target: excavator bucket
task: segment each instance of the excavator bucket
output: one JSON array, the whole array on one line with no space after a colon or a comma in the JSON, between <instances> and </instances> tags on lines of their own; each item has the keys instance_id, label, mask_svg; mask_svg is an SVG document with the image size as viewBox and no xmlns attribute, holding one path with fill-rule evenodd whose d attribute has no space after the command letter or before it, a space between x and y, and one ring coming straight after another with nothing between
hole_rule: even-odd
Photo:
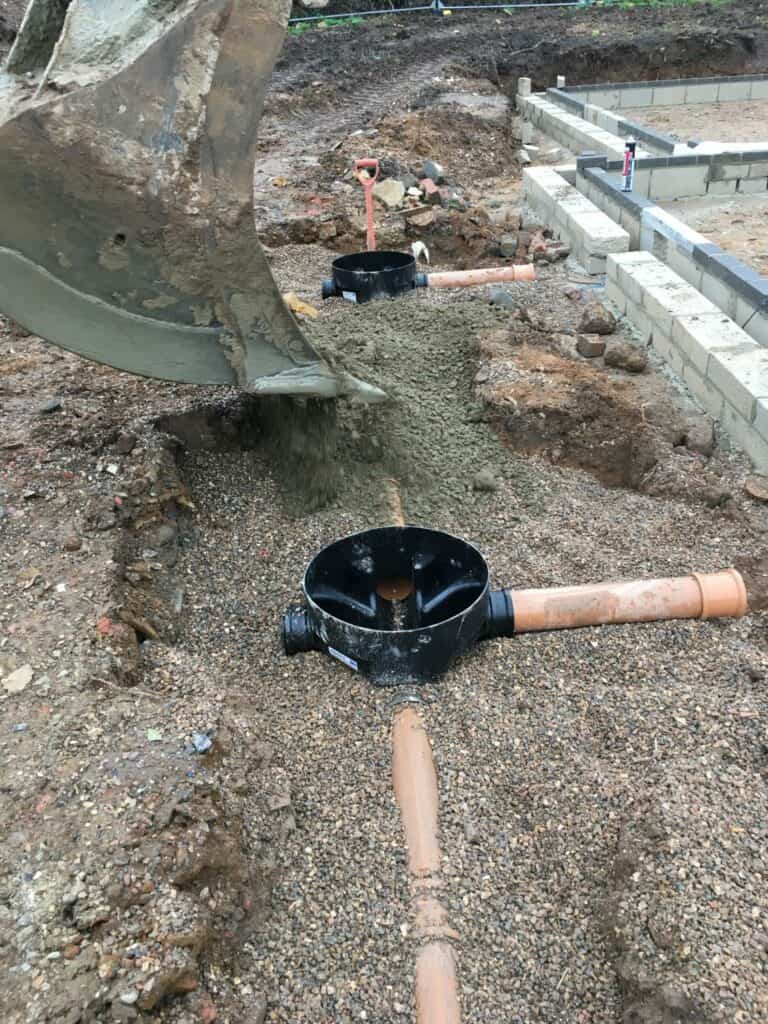
<instances>
[{"instance_id":1,"label":"excavator bucket","mask_svg":"<svg viewBox=\"0 0 768 1024\"><path fill-rule=\"evenodd\" d=\"M371 402L386 397L376 388L333 369L313 350L281 297L255 233L252 198L256 132L270 75L283 40L291 0L31 0L0 81L0 311L49 341L84 356L139 375L200 384L233 384L256 393L325 397L349 394Z\"/></svg>"}]
</instances>

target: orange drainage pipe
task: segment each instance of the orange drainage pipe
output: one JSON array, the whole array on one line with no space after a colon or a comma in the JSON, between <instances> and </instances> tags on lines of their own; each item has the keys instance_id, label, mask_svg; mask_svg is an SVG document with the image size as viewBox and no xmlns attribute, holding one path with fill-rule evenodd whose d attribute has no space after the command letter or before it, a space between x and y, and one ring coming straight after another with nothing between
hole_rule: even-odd
<instances>
[{"instance_id":1,"label":"orange drainage pipe","mask_svg":"<svg viewBox=\"0 0 768 1024\"><path fill-rule=\"evenodd\" d=\"M747 592L741 575L733 568L714 573L694 573L686 577L514 591L509 592L514 612L514 633L551 630L615 623L625 623L671 619L737 617L744 615L748 609Z\"/></svg>"},{"instance_id":2,"label":"orange drainage pipe","mask_svg":"<svg viewBox=\"0 0 768 1024\"><path fill-rule=\"evenodd\" d=\"M398 481L393 478L386 480L387 486L387 502L393 525L400 527L405 527L405 521L404 514Z\"/></svg>"},{"instance_id":3,"label":"orange drainage pipe","mask_svg":"<svg viewBox=\"0 0 768 1024\"><path fill-rule=\"evenodd\" d=\"M530 282L535 280L535 271L532 264L503 267L474 269L466 271L431 273L426 276L428 288L454 288L500 282L519 281L525 281Z\"/></svg>"},{"instance_id":4,"label":"orange drainage pipe","mask_svg":"<svg viewBox=\"0 0 768 1024\"><path fill-rule=\"evenodd\" d=\"M416 937L422 944L417 955L415 989L418 1024L461 1024L455 956L449 941L459 937L449 925L446 911L438 896L443 884L441 876L441 852L438 837L438 784L431 746L420 711L412 704L403 704L395 711L392 732L392 769L394 790L401 812L408 853L409 882ZM393 524L403 527L406 523L397 479L388 479L387 484L387 501Z\"/></svg>"},{"instance_id":5,"label":"orange drainage pipe","mask_svg":"<svg viewBox=\"0 0 768 1024\"><path fill-rule=\"evenodd\" d=\"M423 942L417 956L415 989L418 1024L461 1024L455 956L449 940L459 937L449 926L445 909L438 897L443 884L441 876L441 854L438 837L438 786L432 751L421 714L414 705L405 705L395 713L392 734L394 791L401 811L408 852L411 900L414 913L416 937Z\"/></svg>"}]
</instances>

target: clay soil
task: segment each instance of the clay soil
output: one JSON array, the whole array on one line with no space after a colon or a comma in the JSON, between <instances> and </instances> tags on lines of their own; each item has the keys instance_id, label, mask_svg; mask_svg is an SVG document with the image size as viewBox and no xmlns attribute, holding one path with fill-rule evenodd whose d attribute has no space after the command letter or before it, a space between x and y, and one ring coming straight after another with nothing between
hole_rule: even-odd
<instances>
[{"instance_id":1,"label":"clay soil","mask_svg":"<svg viewBox=\"0 0 768 1024\"><path fill-rule=\"evenodd\" d=\"M755 195L711 196L662 204L671 212L697 231L713 240L725 250L752 267L763 275L768 275L768 193Z\"/></svg>"},{"instance_id":2,"label":"clay soil","mask_svg":"<svg viewBox=\"0 0 768 1024\"><path fill-rule=\"evenodd\" d=\"M634 120L660 131L681 142L693 140L698 142L713 141L754 144L768 141L768 101L725 102L712 104L694 104L674 106L662 106L627 109L624 113Z\"/></svg>"},{"instance_id":3,"label":"clay soil","mask_svg":"<svg viewBox=\"0 0 768 1024\"><path fill-rule=\"evenodd\" d=\"M392 401L377 410L340 406L333 445L333 497L309 508L301 474L314 471L305 433L272 433L275 407L226 389L198 389L135 379L59 351L7 321L0 323L0 953L4 1020L21 1022L397 1022L413 1019L414 952L402 835L389 779L392 696L317 653L286 659L278 626L312 554L339 535L391 521L391 479L397 479L407 520L462 535L484 551L495 585L544 586L742 566L754 611L739 621L661 623L518 638L481 644L421 696L439 772L446 905L456 932L462 1007L466 1022L759 1024L768 1017L768 789L765 606L768 511L742 489L752 469L654 360L638 375L578 356L574 344L585 306L596 296L576 265L540 264L536 287L514 286L503 306L489 304L489 291L418 294L357 308L331 299L304 328L327 357L386 388ZM376 153L394 174L437 158L461 202L416 232L397 214L377 215L380 234L401 249L424 237L436 268L497 263L502 236L534 230L520 225L519 125L502 102L524 72L541 88L565 72L571 82L765 70L767 7L734 5L388 19L289 38L268 98L256 184L256 212L280 286L314 303L334 255L361 246L358 191L345 172L352 157ZM0 1L0 45L8 45L20 12ZM488 119L467 96L494 96L499 113ZM607 343L636 344L621 322Z\"/></svg>"},{"instance_id":4,"label":"clay soil","mask_svg":"<svg viewBox=\"0 0 768 1024\"><path fill-rule=\"evenodd\" d=\"M768 198L762 195L736 196L709 196L662 204L691 227L710 238L723 248L764 275L768 274ZM768 143L768 104L764 101L748 101L630 109L625 112L635 120L661 131L679 141L716 141L751 144Z\"/></svg>"}]
</instances>

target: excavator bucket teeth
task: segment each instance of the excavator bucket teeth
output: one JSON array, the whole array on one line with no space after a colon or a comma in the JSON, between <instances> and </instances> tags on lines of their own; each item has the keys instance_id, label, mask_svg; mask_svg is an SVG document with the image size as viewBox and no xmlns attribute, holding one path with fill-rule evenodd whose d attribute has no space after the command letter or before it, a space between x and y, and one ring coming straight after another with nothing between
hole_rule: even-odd
<instances>
[{"instance_id":1,"label":"excavator bucket teeth","mask_svg":"<svg viewBox=\"0 0 768 1024\"><path fill-rule=\"evenodd\" d=\"M0 81L0 310L32 332L80 355L144 376L202 384L234 384L254 392L327 397L350 393L370 402L384 398L379 389L334 370L314 351L281 297L256 236L252 200L256 133L269 78L285 34L290 0L31 0Z\"/></svg>"}]
</instances>

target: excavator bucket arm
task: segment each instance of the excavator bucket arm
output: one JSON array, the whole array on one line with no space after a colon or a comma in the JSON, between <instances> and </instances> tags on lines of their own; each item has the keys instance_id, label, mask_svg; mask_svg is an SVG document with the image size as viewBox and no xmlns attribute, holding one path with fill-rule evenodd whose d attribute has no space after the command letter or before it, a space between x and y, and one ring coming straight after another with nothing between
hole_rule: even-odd
<instances>
[{"instance_id":1,"label":"excavator bucket arm","mask_svg":"<svg viewBox=\"0 0 768 1024\"><path fill-rule=\"evenodd\" d=\"M349 394L371 402L385 397L378 389L331 368L312 348L281 296L256 236L252 200L256 133L271 72L283 41L290 0L31 0L0 81L0 310L37 335L88 358L143 376L202 384L233 384L256 393L327 397Z\"/></svg>"}]
</instances>

